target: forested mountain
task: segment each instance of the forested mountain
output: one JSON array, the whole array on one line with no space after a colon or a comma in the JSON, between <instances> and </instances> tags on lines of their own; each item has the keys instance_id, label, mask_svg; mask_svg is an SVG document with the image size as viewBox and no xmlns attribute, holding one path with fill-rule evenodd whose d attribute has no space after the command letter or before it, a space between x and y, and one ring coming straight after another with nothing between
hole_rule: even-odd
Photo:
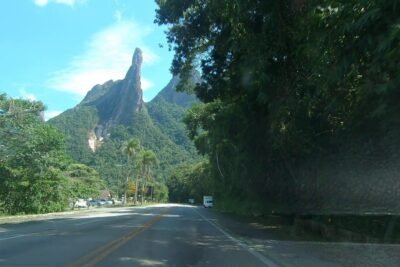
<instances>
[{"instance_id":1,"label":"forested mountain","mask_svg":"<svg viewBox=\"0 0 400 267\"><path fill-rule=\"evenodd\" d=\"M143 92L141 88L141 75L142 53L140 49L136 49L133 57L132 64L123 80L109 81L102 85L96 85L90 90L80 104L50 120L49 123L59 129L66 137L67 150L75 160L93 166L108 183L113 191L120 191L123 186L120 182L125 175L124 170L127 165L126 157L123 151L124 145L130 138L135 137L139 139L141 144L144 148L153 150L157 156L159 163L154 169L152 176L157 181L166 177L174 166L188 162L194 162L199 158L192 142L187 136L185 127L182 121L186 109L197 101L195 97L184 93L179 93L175 91L179 78L174 76L167 86L149 103L143 103Z\"/></svg>"},{"instance_id":2,"label":"forested mountain","mask_svg":"<svg viewBox=\"0 0 400 267\"><path fill-rule=\"evenodd\" d=\"M160 92L151 102L151 103L158 102L162 100L164 100L169 103L179 105L177 106L185 107L189 107L194 103L198 101L196 97L193 95L189 94L185 92L180 92L176 90L178 85L181 80L178 76L174 76L168 84ZM200 82L200 77L198 72L191 72L191 77L193 84Z\"/></svg>"}]
</instances>

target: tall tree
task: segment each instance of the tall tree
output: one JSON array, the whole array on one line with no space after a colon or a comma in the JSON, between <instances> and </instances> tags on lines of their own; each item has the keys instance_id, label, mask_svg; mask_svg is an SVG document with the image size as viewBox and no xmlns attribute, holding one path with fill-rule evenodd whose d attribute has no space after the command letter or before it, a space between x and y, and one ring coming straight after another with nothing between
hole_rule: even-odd
<instances>
[{"instance_id":1,"label":"tall tree","mask_svg":"<svg viewBox=\"0 0 400 267\"><path fill-rule=\"evenodd\" d=\"M141 153L140 158L140 162L142 169L141 176L142 174L142 182L141 203L143 206L146 186L148 179L150 179L151 170L151 166L152 166L157 163L157 158L155 154L152 150L145 150Z\"/></svg>"},{"instance_id":2,"label":"tall tree","mask_svg":"<svg viewBox=\"0 0 400 267\"><path fill-rule=\"evenodd\" d=\"M68 204L68 182L62 171L71 163L65 152L63 136L54 128L45 124L41 117L41 112L45 109L41 102L13 99L1 94L0 99L0 107L2 111L0 115L0 151L1 155L0 166L0 209L6 213L38 213L63 210Z\"/></svg>"},{"instance_id":3,"label":"tall tree","mask_svg":"<svg viewBox=\"0 0 400 267\"><path fill-rule=\"evenodd\" d=\"M127 194L130 177L134 163L134 158L138 153L141 149L140 141L136 138L131 138L126 144L124 148L125 151L127 156L127 162L128 166L127 167L127 171L125 183L124 202L125 205L127 202ZM137 203L137 197L138 179L138 175L136 175L135 184L136 185L135 190L135 206Z\"/></svg>"}]
</instances>

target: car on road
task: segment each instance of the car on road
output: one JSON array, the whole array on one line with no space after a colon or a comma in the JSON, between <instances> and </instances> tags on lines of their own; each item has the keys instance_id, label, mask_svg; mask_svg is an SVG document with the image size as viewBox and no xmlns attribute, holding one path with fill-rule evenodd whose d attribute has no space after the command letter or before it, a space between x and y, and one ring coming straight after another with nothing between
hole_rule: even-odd
<instances>
[{"instance_id":1,"label":"car on road","mask_svg":"<svg viewBox=\"0 0 400 267\"><path fill-rule=\"evenodd\" d=\"M213 206L213 197L211 196L203 196L203 206L206 208L212 208Z\"/></svg>"},{"instance_id":2,"label":"car on road","mask_svg":"<svg viewBox=\"0 0 400 267\"><path fill-rule=\"evenodd\" d=\"M94 200L92 199L87 202L89 207L94 207L99 206L97 200Z\"/></svg>"},{"instance_id":3,"label":"car on road","mask_svg":"<svg viewBox=\"0 0 400 267\"><path fill-rule=\"evenodd\" d=\"M104 199L99 199L97 200L96 201L98 206L101 206L106 205L106 200Z\"/></svg>"},{"instance_id":4,"label":"car on road","mask_svg":"<svg viewBox=\"0 0 400 267\"><path fill-rule=\"evenodd\" d=\"M88 204L86 200L82 199L78 199L78 200L74 205L75 208L88 208Z\"/></svg>"},{"instance_id":5,"label":"car on road","mask_svg":"<svg viewBox=\"0 0 400 267\"><path fill-rule=\"evenodd\" d=\"M99 206L112 205L113 203L113 201L109 199L96 199L98 200L93 200L92 199L91 204L93 204L93 206Z\"/></svg>"}]
</instances>

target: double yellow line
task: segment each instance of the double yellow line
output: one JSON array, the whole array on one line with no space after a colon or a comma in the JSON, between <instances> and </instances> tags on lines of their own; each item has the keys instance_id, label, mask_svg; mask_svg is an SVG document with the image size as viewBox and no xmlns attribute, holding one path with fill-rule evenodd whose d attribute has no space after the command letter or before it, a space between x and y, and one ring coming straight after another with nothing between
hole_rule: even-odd
<instances>
[{"instance_id":1,"label":"double yellow line","mask_svg":"<svg viewBox=\"0 0 400 267\"><path fill-rule=\"evenodd\" d=\"M91 267L96 265L113 252L125 244L139 234L149 228L156 223L162 219L163 215L167 213L167 210L156 216L148 222L131 232L126 235L122 236L122 237L112 241L101 247L91 252L90 253L79 258L75 261L67 265L67 267L78 267L82 266L87 267Z\"/></svg>"}]
</instances>

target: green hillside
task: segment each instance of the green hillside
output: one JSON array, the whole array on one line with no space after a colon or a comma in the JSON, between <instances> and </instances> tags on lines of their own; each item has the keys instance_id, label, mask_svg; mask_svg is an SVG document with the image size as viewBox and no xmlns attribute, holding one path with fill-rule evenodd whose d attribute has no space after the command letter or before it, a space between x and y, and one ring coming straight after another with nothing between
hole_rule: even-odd
<instances>
[{"instance_id":1,"label":"green hillside","mask_svg":"<svg viewBox=\"0 0 400 267\"><path fill-rule=\"evenodd\" d=\"M49 123L54 126L58 129L64 134L67 150L74 160L82 163L89 164L92 160L92 153L88 145L88 138L87 138L89 131L95 128L99 119L96 109L92 107L88 106L78 106L74 108L66 111L61 114L61 115L49 120Z\"/></svg>"},{"instance_id":2,"label":"green hillside","mask_svg":"<svg viewBox=\"0 0 400 267\"><path fill-rule=\"evenodd\" d=\"M59 129L65 136L68 152L74 160L87 164L95 168L106 181L113 192L120 192L128 164L124 148L127 141L132 138L137 138L145 149L150 149L154 151L159 162L152 170L152 177L157 181L164 181L171 173L173 168L184 163L195 163L200 159L192 142L187 136L186 129L182 120L187 109L195 102L196 98L185 93L179 93L175 91L178 79L174 77L169 84L149 103L144 103L141 96L140 79L140 56L135 54L132 66L129 70L125 79L118 81L109 81L102 85L96 85L88 93L81 103L74 108L69 110L50 120L49 123Z\"/></svg>"},{"instance_id":3,"label":"green hillside","mask_svg":"<svg viewBox=\"0 0 400 267\"><path fill-rule=\"evenodd\" d=\"M102 141L102 145L94 152L89 148L88 143L89 133L94 130L99 121L99 117L95 108L88 106L78 106L63 113L49 121L49 123L59 129L66 137L67 150L74 160L90 165L96 169L114 191L118 189L118 180L124 175L123 168L127 163L122 149L125 142L133 137L138 138L143 146L154 151L158 157L159 163L153 171L153 176L161 181L169 175L174 167L183 163L197 162L198 156L192 143L187 137L185 126L181 120L187 108L171 103L169 103L160 98L156 101L148 103L148 107L136 114L132 119L135 123L129 126L121 125L112 128L107 137Z\"/></svg>"}]
</instances>

